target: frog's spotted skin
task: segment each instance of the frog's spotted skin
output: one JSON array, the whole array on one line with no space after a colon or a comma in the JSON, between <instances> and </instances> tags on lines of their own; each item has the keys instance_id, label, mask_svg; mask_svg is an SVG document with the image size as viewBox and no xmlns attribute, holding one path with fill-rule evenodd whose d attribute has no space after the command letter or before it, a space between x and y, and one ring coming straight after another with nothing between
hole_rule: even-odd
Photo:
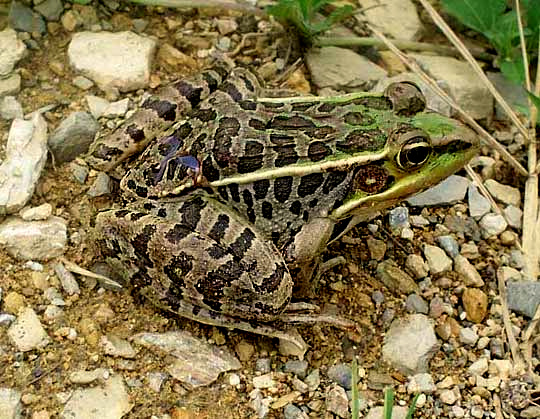
<instances>
[{"instance_id":1,"label":"frog's spotted skin","mask_svg":"<svg viewBox=\"0 0 540 419\"><path fill-rule=\"evenodd\" d=\"M120 210L111 210L98 214L96 226L101 235L103 254L124 279L139 288L157 305L198 321L252 330L254 323L283 320L289 309L293 283L289 271L293 269L295 282L308 283L328 242L338 237L366 216L436 183L460 168L474 155L477 145L475 134L457 121L424 111L425 101L415 86L407 84L392 85L385 95L360 93L327 98L311 97L265 98L256 78L247 70L236 69L227 77L224 71L207 70L193 79L178 82L145 102L144 108L112 135L96 142L90 157L98 168L111 169L135 152L145 149L120 182L123 196L129 203ZM262 326L254 331L268 335L268 326Z\"/></svg>"}]
</instances>

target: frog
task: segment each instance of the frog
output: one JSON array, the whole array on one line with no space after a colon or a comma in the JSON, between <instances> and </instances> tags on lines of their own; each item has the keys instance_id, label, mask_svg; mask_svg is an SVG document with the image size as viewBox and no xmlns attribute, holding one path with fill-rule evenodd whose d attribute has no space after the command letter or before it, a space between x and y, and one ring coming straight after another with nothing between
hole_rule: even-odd
<instances>
[{"instance_id":1,"label":"frog","mask_svg":"<svg viewBox=\"0 0 540 419\"><path fill-rule=\"evenodd\" d=\"M463 167L477 153L479 145L476 133L462 122L427 109L425 97L416 85L406 82L390 84L383 93L357 92L327 96L292 95L265 88L250 69L215 66L166 86L143 102L141 108L110 134L96 139L86 159L95 169L120 174L120 204L97 214L95 226L100 254L118 276L160 308L197 322L241 330L294 341L286 331L290 324L325 321L348 328L353 322L317 313L315 305L294 300L298 288L303 297L324 267L321 256L328 245L374 214L436 184Z\"/></svg>"}]
</instances>

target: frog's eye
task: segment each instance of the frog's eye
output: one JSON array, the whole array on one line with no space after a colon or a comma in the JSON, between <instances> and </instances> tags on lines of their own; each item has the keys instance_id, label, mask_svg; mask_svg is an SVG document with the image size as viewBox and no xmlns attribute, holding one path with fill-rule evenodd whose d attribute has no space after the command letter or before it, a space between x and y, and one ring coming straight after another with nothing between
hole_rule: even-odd
<instances>
[{"instance_id":1,"label":"frog's eye","mask_svg":"<svg viewBox=\"0 0 540 419\"><path fill-rule=\"evenodd\" d=\"M423 136L417 136L407 140L402 146L396 157L396 162L399 167L404 170L417 168L425 163L430 157L432 150L432 146L429 140Z\"/></svg>"}]
</instances>

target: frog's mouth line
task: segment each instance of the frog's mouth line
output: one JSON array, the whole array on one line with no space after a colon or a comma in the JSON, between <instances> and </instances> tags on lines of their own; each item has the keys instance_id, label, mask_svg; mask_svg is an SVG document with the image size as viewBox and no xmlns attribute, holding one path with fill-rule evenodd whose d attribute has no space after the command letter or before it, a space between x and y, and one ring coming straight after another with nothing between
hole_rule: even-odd
<instances>
[{"instance_id":1,"label":"frog's mouth line","mask_svg":"<svg viewBox=\"0 0 540 419\"><path fill-rule=\"evenodd\" d=\"M351 214L365 216L394 205L407 198L423 191L439 183L460 169L478 153L478 142L462 141L458 139L434 148L434 156L428 164L414 173L408 173L404 176L399 177L385 190L371 195L367 195L360 191L331 214L332 218L338 220Z\"/></svg>"}]
</instances>

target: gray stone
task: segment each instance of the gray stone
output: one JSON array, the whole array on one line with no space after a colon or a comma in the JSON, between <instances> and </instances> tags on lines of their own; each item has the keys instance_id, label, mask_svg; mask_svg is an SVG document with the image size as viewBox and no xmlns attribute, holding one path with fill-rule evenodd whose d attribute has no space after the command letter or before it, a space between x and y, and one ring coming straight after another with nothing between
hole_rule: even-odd
<instances>
[{"instance_id":1,"label":"gray stone","mask_svg":"<svg viewBox=\"0 0 540 419\"><path fill-rule=\"evenodd\" d=\"M78 71L95 82L104 91L115 89L125 92L147 87L149 82L152 59L156 48L156 41L152 39L129 32L119 32L115 33L103 32L80 32L74 34L68 48L68 55L71 65Z\"/></svg>"},{"instance_id":2,"label":"gray stone","mask_svg":"<svg viewBox=\"0 0 540 419\"><path fill-rule=\"evenodd\" d=\"M484 185L493 197L494 199L507 205L512 205L519 208L521 201L521 194L519 189L506 185L500 183L493 179L489 179L484 182Z\"/></svg>"},{"instance_id":3,"label":"gray stone","mask_svg":"<svg viewBox=\"0 0 540 419\"><path fill-rule=\"evenodd\" d=\"M54 270L61 284L63 289L67 294L71 296L71 295L80 294L80 289L78 284L73 274L65 268L65 266L61 263L54 263Z\"/></svg>"},{"instance_id":4,"label":"gray stone","mask_svg":"<svg viewBox=\"0 0 540 419\"><path fill-rule=\"evenodd\" d=\"M474 375L482 375L486 372L488 371L488 359L484 357L483 357L474 362L469 366L467 370L469 374Z\"/></svg>"},{"instance_id":5,"label":"gray stone","mask_svg":"<svg viewBox=\"0 0 540 419\"><path fill-rule=\"evenodd\" d=\"M51 217L47 220L43 221L33 221L27 222L15 217L8 217L0 226L0 246L4 247L11 256L20 260L49 260L60 256L64 253L67 242L67 228L66 221L59 217Z\"/></svg>"},{"instance_id":6,"label":"gray stone","mask_svg":"<svg viewBox=\"0 0 540 419\"><path fill-rule=\"evenodd\" d=\"M392 419L406 419L408 410L406 407L398 406L393 406L391 416ZM365 418L366 419L382 419L383 417L384 408L381 406L371 408Z\"/></svg>"},{"instance_id":7,"label":"gray stone","mask_svg":"<svg viewBox=\"0 0 540 419\"><path fill-rule=\"evenodd\" d=\"M425 227L429 225L430 224L429 220L424 217L420 215L413 215L409 217L411 225L418 228Z\"/></svg>"},{"instance_id":8,"label":"gray stone","mask_svg":"<svg viewBox=\"0 0 540 419\"><path fill-rule=\"evenodd\" d=\"M141 333L132 337L135 343L159 352L165 352L177 360L167 367L167 372L176 379L195 387L207 385L216 380L220 373L241 368L240 362L226 349L211 345L196 338L187 332L180 331L161 333Z\"/></svg>"},{"instance_id":9,"label":"gray stone","mask_svg":"<svg viewBox=\"0 0 540 419\"><path fill-rule=\"evenodd\" d=\"M92 95L88 95L85 97L90 111L93 117L97 119L104 115L106 110L109 105L109 101L103 98L96 96Z\"/></svg>"},{"instance_id":10,"label":"gray stone","mask_svg":"<svg viewBox=\"0 0 540 419\"><path fill-rule=\"evenodd\" d=\"M505 219L502 215L498 214L488 213L480 220L479 225L482 231L483 237L487 238L498 235L504 231L505 231L508 225Z\"/></svg>"},{"instance_id":11,"label":"gray stone","mask_svg":"<svg viewBox=\"0 0 540 419\"><path fill-rule=\"evenodd\" d=\"M109 118L113 118L120 117L124 116L128 110L130 101L129 98L126 98L121 100L109 103L103 112L102 116Z\"/></svg>"},{"instance_id":12,"label":"gray stone","mask_svg":"<svg viewBox=\"0 0 540 419\"><path fill-rule=\"evenodd\" d=\"M456 272L460 275L464 282L465 286L478 287L482 287L484 284L484 282L476 269L466 258L459 254L454 261L454 268Z\"/></svg>"},{"instance_id":13,"label":"gray stone","mask_svg":"<svg viewBox=\"0 0 540 419\"><path fill-rule=\"evenodd\" d=\"M429 308L427 303L422 297L417 294L412 294L407 297L405 304L406 308L409 312L417 313L428 314Z\"/></svg>"},{"instance_id":14,"label":"gray stone","mask_svg":"<svg viewBox=\"0 0 540 419\"><path fill-rule=\"evenodd\" d=\"M479 337L475 330L471 328L461 328L459 332L459 338L460 342L466 345L471 345L471 346L475 345Z\"/></svg>"},{"instance_id":15,"label":"gray stone","mask_svg":"<svg viewBox=\"0 0 540 419\"><path fill-rule=\"evenodd\" d=\"M45 220L52 215L52 205L48 203L45 203L41 205L36 207L26 207L19 211L19 216L25 221L36 221Z\"/></svg>"},{"instance_id":16,"label":"gray stone","mask_svg":"<svg viewBox=\"0 0 540 419\"><path fill-rule=\"evenodd\" d=\"M20 392L14 389L8 388L0 388L0 407L1 417L4 419L22 419L22 409L21 396Z\"/></svg>"},{"instance_id":17,"label":"gray stone","mask_svg":"<svg viewBox=\"0 0 540 419\"><path fill-rule=\"evenodd\" d=\"M332 365L328 370L328 376L331 380L347 390L351 390L352 375L352 371L350 365L339 363L341 364Z\"/></svg>"},{"instance_id":18,"label":"gray stone","mask_svg":"<svg viewBox=\"0 0 540 419\"><path fill-rule=\"evenodd\" d=\"M349 404L347 395L345 390L343 387L333 384L328 390L326 396L326 410L336 415L341 418L345 418L349 417Z\"/></svg>"},{"instance_id":19,"label":"gray stone","mask_svg":"<svg viewBox=\"0 0 540 419\"><path fill-rule=\"evenodd\" d=\"M9 21L11 28L19 31L30 32L37 32L43 35L46 31L46 25L42 17L23 4L17 1L12 1L9 13Z\"/></svg>"},{"instance_id":20,"label":"gray stone","mask_svg":"<svg viewBox=\"0 0 540 419\"><path fill-rule=\"evenodd\" d=\"M482 119L491 117L493 110L493 99L489 91L467 63L452 57L450 57L416 54L411 54L411 58L415 59L425 71L426 71L436 80L442 79L446 81L449 88L449 93L466 113L474 119Z\"/></svg>"},{"instance_id":21,"label":"gray stone","mask_svg":"<svg viewBox=\"0 0 540 419\"><path fill-rule=\"evenodd\" d=\"M409 378L409 382L407 384L407 393L412 394L416 394L420 393L431 394L435 392L436 388L432 375L428 373L421 373L413 376Z\"/></svg>"},{"instance_id":22,"label":"gray stone","mask_svg":"<svg viewBox=\"0 0 540 419\"><path fill-rule=\"evenodd\" d=\"M469 183L468 179L460 176L452 175L437 185L406 200L410 205L423 207L425 206L446 205L455 203L464 199Z\"/></svg>"},{"instance_id":23,"label":"gray stone","mask_svg":"<svg viewBox=\"0 0 540 419\"><path fill-rule=\"evenodd\" d=\"M287 404L289 405L286 405L283 412L284 414L284 418L287 419L309 419L308 415L299 408L296 406L292 404Z\"/></svg>"},{"instance_id":24,"label":"gray stone","mask_svg":"<svg viewBox=\"0 0 540 419\"><path fill-rule=\"evenodd\" d=\"M23 307L18 311L16 320L8 329L7 334L11 341L18 350L24 352L45 347L50 341L50 340L39 319L34 310L28 307Z\"/></svg>"},{"instance_id":25,"label":"gray stone","mask_svg":"<svg viewBox=\"0 0 540 419\"><path fill-rule=\"evenodd\" d=\"M309 391L313 392L313 391L317 390L320 384L320 373L319 369L315 369L308 375L304 381L308 386Z\"/></svg>"},{"instance_id":26,"label":"gray stone","mask_svg":"<svg viewBox=\"0 0 540 419\"><path fill-rule=\"evenodd\" d=\"M483 196L475 185L471 184L468 189L468 198L469 212L471 217L479 218L483 216L489 212L491 208L491 205L488 199Z\"/></svg>"},{"instance_id":27,"label":"gray stone","mask_svg":"<svg viewBox=\"0 0 540 419\"><path fill-rule=\"evenodd\" d=\"M423 250L429 269L432 274L439 274L448 271L452 269L452 261L441 248L431 245L425 245Z\"/></svg>"},{"instance_id":28,"label":"gray stone","mask_svg":"<svg viewBox=\"0 0 540 419\"><path fill-rule=\"evenodd\" d=\"M488 72L487 75L488 79L494 84L497 90L510 105L514 111L520 106L524 107L528 107L528 103L526 90L522 85L511 82L499 72ZM503 108L496 100L495 103L495 117L500 120L510 121L510 120Z\"/></svg>"},{"instance_id":29,"label":"gray stone","mask_svg":"<svg viewBox=\"0 0 540 419\"><path fill-rule=\"evenodd\" d=\"M427 371L429 361L439 348L432 323L427 316L420 314L415 314L401 320L395 320L386 334L382 350L383 358L394 366L398 370L406 374L414 374Z\"/></svg>"},{"instance_id":30,"label":"gray stone","mask_svg":"<svg viewBox=\"0 0 540 419\"><path fill-rule=\"evenodd\" d=\"M4 96L0 102L0 116L4 119L9 121L17 118L22 119L24 115L22 106L17 100L14 96Z\"/></svg>"},{"instance_id":31,"label":"gray stone","mask_svg":"<svg viewBox=\"0 0 540 419\"><path fill-rule=\"evenodd\" d=\"M122 378L118 375L113 375L104 382L103 386L87 388L81 388L74 390L60 415L60 419L84 419L89 418L112 419L119 419L130 411L132 407L126 387Z\"/></svg>"},{"instance_id":32,"label":"gray stone","mask_svg":"<svg viewBox=\"0 0 540 419\"><path fill-rule=\"evenodd\" d=\"M391 38L403 40L418 40L422 32L422 25L415 4L410 0L386 0L382 3L377 0L360 0L359 2L363 11L361 21L363 25L367 19L371 25Z\"/></svg>"},{"instance_id":33,"label":"gray stone","mask_svg":"<svg viewBox=\"0 0 540 419\"><path fill-rule=\"evenodd\" d=\"M263 375L253 377L252 382L254 388L261 389L272 388L276 388L276 384L277 384L273 377L272 373L268 373Z\"/></svg>"},{"instance_id":34,"label":"gray stone","mask_svg":"<svg viewBox=\"0 0 540 419\"><path fill-rule=\"evenodd\" d=\"M271 359L269 358L260 358L256 360L256 368L255 366L256 371L263 373L267 373L271 371Z\"/></svg>"},{"instance_id":35,"label":"gray stone","mask_svg":"<svg viewBox=\"0 0 540 419\"><path fill-rule=\"evenodd\" d=\"M74 112L64 119L50 137L48 143L51 150L55 156L56 161L59 163L67 162L86 152L93 141L96 134L100 127L98 122L88 112Z\"/></svg>"},{"instance_id":36,"label":"gray stone","mask_svg":"<svg viewBox=\"0 0 540 419\"><path fill-rule=\"evenodd\" d=\"M455 258L459 253L459 246L457 242L453 236L447 235L443 235L445 236L441 236L437 237L437 242L445 251L451 258Z\"/></svg>"},{"instance_id":37,"label":"gray stone","mask_svg":"<svg viewBox=\"0 0 540 419\"><path fill-rule=\"evenodd\" d=\"M534 315L540 302L540 282L534 281L512 281L507 283L507 300L509 309L513 310L530 318L532 318Z\"/></svg>"},{"instance_id":38,"label":"gray stone","mask_svg":"<svg viewBox=\"0 0 540 419\"><path fill-rule=\"evenodd\" d=\"M19 119L14 120L9 131L5 154L5 159L0 166L0 216L18 211L30 200L47 158L47 128L45 120L39 114L35 114L31 122Z\"/></svg>"},{"instance_id":39,"label":"gray stone","mask_svg":"<svg viewBox=\"0 0 540 419\"><path fill-rule=\"evenodd\" d=\"M80 165L76 163L72 162L71 164L70 162L70 169L72 173L74 178L81 184L84 184L89 173L89 170L87 166Z\"/></svg>"},{"instance_id":40,"label":"gray stone","mask_svg":"<svg viewBox=\"0 0 540 419\"><path fill-rule=\"evenodd\" d=\"M386 260L378 264L376 272L378 279L382 281L392 292L397 293L410 294L410 293L419 291L418 286L414 281L410 275L403 271L391 260Z\"/></svg>"},{"instance_id":41,"label":"gray stone","mask_svg":"<svg viewBox=\"0 0 540 419\"><path fill-rule=\"evenodd\" d=\"M306 57L306 62L312 76L312 80L319 89L329 87L335 89L357 89L367 90L374 85L377 80L386 75L386 71L362 56L349 49L336 47L333 46L310 50Z\"/></svg>"},{"instance_id":42,"label":"gray stone","mask_svg":"<svg viewBox=\"0 0 540 419\"><path fill-rule=\"evenodd\" d=\"M0 98L9 95L15 95L19 93L21 85L21 77L18 73L14 73L6 78L0 80Z\"/></svg>"},{"instance_id":43,"label":"gray stone","mask_svg":"<svg viewBox=\"0 0 540 419\"><path fill-rule=\"evenodd\" d=\"M12 28L8 28L0 32L0 78L4 78L10 74L19 60L23 58L26 52L26 46L22 41L18 39L16 31Z\"/></svg>"},{"instance_id":44,"label":"gray stone","mask_svg":"<svg viewBox=\"0 0 540 419\"><path fill-rule=\"evenodd\" d=\"M416 279L420 279L425 278L428 274L429 268L423 258L419 255L413 254L407 255L406 263L406 267L413 275Z\"/></svg>"},{"instance_id":45,"label":"gray stone","mask_svg":"<svg viewBox=\"0 0 540 419\"><path fill-rule=\"evenodd\" d=\"M71 383L78 384L89 384L95 381L103 380L107 380L110 376L109 370L102 368L96 368L96 369L88 371L83 370L75 371L69 374L69 379Z\"/></svg>"},{"instance_id":46,"label":"gray stone","mask_svg":"<svg viewBox=\"0 0 540 419\"><path fill-rule=\"evenodd\" d=\"M0 313L0 326L8 326L12 324L16 319L17 318L13 315L8 313Z\"/></svg>"},{"instance_id":47,"label":"gray stone","mask_svg":"<svg viewBox=\"0 0 540 419\"><path fill-rule=\"evenodd\" d=\"M401 231L401 229L405 228L410 226L409 219L409 212L407 207L400 206L393 209L389 211L389 225L392 231Z\"/></svg>"},{"instance_id":48,"label":"gray stone","mask_svg":"<svg viewBox=\"0 0 540 419\"><path fill-rule=\"evenodd\" d=\"M58 21L63 11L63 5L61 0L45 0L33 8L38 12L48 21Z\"/></svg>"},{"instance_id":49,"label":"gray stone","mask_svg":"<svg viewBox=\"0 0 540 419\"><path fill-rule=\"evenodd\" d=\"M62 297L60 293L57 288L52 287L48 287L44 292L44 297L52 304L58 306L65 306L66 304Z\"/></svg>"},{"instance_id":50,"label":"gray stone","mask_svg":"<svg viewBox=\"0 0 540 419\"><path fill-rule=\"evenodd\" d=\"M522 221L523 213L521 209L512 205L508 205L503 211L505 217L507 221L509 226L515 229L520 230L522 227Z\"/></svg>"},{"instance_id":51,"label":"gray stone","mask_svg":"<svg viewBox=\"0 0 540 419\"><path fill-rule=\"evenodd\" d=\"M99 172L95 180L87 192L90 197L96 197L106 195L111 192L112 184L110 177L104 172Z\"/></svg>"},{"instance_id":52,"label":"gray stone","mask_svg":"<svg viewBox=\"0 0 540 419\"><path fill-rule=\"evenodd\" d=\"M82 90L88 90L94 86L94 83L89 79L85 77L81 76L77 76L73 78L73 85L77 87ZM92 115L95 117L94 113Z\"/></svg>"},{"instance_id":53,"label":"gray stone","mask_svg":"<svg viewBox=\"0 0 540 419\"><path fill-rule=\"evenodd\" d=\"M307 361L303 360L291 360L287 361L284 368L285 372L289 372L295 374L300 378L302 379L306 377L308 364Z\"/></svg>"},{"instance_id":54,"label":"gray stone","mask_svg":"<svg viewBox=\"0 0 540 419\"><path fill-rule=\"evenodd\" d=\"M136 355L136 351L129 342L115 335L111 334L108 334L101 337L100 344L105 354L117 357L128 358L133 359Z\"/></svg>"},{"instance_id":55,"label":"gray stone","mask_svg":"<svg viewBox=\"0 0 540 419\"><path fill-rule=\"evenodd\" d=\"M439 394L439 398L441 402L448 405L452 405L456 402L458 398L455 391L452 389L445 389Z\"/></svg>"}]
</instances>

